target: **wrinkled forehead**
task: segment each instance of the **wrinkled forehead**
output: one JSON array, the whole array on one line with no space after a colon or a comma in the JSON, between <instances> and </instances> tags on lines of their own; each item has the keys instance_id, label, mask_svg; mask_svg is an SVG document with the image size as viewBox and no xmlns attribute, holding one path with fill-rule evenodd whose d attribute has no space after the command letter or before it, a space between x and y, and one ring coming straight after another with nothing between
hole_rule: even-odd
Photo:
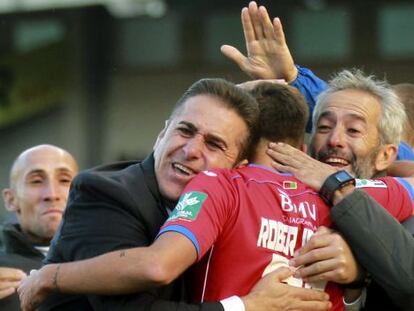
<instances>
[{"instance_id":1,"label":"wrinkled forehead","mask_svg":"<svg viewBox=\"0 0 414 311\"><path fill-rule=\"evenodd\" d=\"M24 179L29 174L33 172L48 174L62 172L67 172L75 175L78 169L75 160L65 151L57 149L56 150L50 149L52 150L37 150L23 154L16 160L12 168L10 176L12 184Z\"/></svg>"},{"instance_id":2,"label":"wrinkled forehead","mask_svg":"<svg viewBox=\"0 0 414 311\"><path fill-rule=\"evenodd\" d=\"M245 121L239 114L236 109L224 100L217 96L211 95L197 95L187 99L176 112L176 113L171 116L170 123L176 123L184 120L196 124L200 124L200 126L209 126L212 128L226 128L234 126L238 126L241 124L247 126Z\"/></svg>"},{"instance_id":3,"label":"wrinkled forehead","mask_svg":"<svg viewBox=\"0 0 414 311\"><path fill-rule=\"evenodd\" d=\"M247 123L238 113L235 108L226 103L220 98L216 96L206 95L198 95L189 98L183 103L183 107L173 117L169 122L169 126L173 127L179 125L190 127L194 132L198 132L206 137L218 138L219 140L223 141L230 147L235 146L239 150L248 137L249 132Z\"/></svg>"},{"instance_id":4,"label":"wrinkled forehead","mask_svg":"<svg viewBox=\"0 0 414 311\"><path fill-rule=\"evenodd\" d=\"M349 118L354 119L365 120L368 122L378 121L381 113L381 106L378 97L375 96L365 91L352 89L347 89L328 94L321 102L318 111L318 120L322 117Z\"/></svg>"}]
</instances>

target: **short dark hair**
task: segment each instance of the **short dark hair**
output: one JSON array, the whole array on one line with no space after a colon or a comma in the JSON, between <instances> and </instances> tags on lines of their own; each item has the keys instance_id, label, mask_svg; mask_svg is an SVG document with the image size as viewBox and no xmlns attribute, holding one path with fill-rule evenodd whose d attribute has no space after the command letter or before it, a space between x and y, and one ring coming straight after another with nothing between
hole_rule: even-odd
<instances>
[{"instance_id":1,"label":"short dark hair","mask_svg":"<svg viewBox=\"0 0 414 311\"><path fill-rule=\"evenodd\" d=\"M248 130L246 137L246 141L242 142L240 152L237 160L239 161L247 158L249 147L252 141L252 135L255 131L259 115L259 108L255 99L246 91L238 87L233 83L220 78L204 78L192 84L177 102L171 114L172 119L181 109L183 105L189 98L200 95L207 95L216 97L220 99L226 107L237 113L245 122Z\"/></svg>"},{"instance_id":2,"label":"short dark hair","mask_svg":"<svg viewBox=\"0 0 414 311\"><path fill-rule=\"evenodd\" d=\"M285 85L266 82L262 82L250 91L257 101L259 105L260 113L257 131L254 135L254 142L251 148L255 148L258 141L263 138L276 142L286 142L298 148L304 142L305 129L309 114L309 110L304 98L295 88Z\"/></svg>"}]
</instances>

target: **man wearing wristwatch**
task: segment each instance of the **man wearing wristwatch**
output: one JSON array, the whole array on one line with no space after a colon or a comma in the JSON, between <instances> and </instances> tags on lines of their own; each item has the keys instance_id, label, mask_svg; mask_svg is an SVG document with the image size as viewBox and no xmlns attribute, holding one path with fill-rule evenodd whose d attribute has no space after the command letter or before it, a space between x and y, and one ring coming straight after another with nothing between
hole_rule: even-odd
<instances>
[{"instance_id":1,"label":"man wearing wristwatch","mask_svg":"<svg viewBox=\"0 0 414 311\"><path fill-rule=\"evenodd\" d=\"M313 116L314 128L311 138L310 151L314 158L337 169L344 169L359 178L368 178L384 175L395 159L404 121L404 111L396 96L385 83L365 76L359 71L343 71L332 79L327 90L319 96ZM345 226L342 220L341 231L355 253L360 263L373 277L374 282L368 287L365 310L398 310L413 307L412 297L413 292L405 289L410 288L410 278L390 269L386 270L375 267L391 266L389 258L403 257L402 262L392 261L401 267L410 267L410 256L403 256L406 251L404 242L395 243L401 249L387 248L369 247L373 245L389 245L393 238L387 227L381 228L382 232L365 229L365 235L361 235L357 238L349 236L364 229L363 222L350 222ZM305 160L301 157L300 166L296 164L296 176L306 183L314 183L307 178L312 177L320 183L313 188L320 189L328 171L327 167L318 167L315 160L311 170L306 170ZM346 194L328 186L339 177L344 177L341 172L329 178L321 192L334 198L334 193L340 198ZM318 249L307 246L295 261L296 265L310 264L308 257ZM413 178L396 178L397 182L403 184L413 198ZM377 189L386 185L363 179L356 186ZM290 171L287 163L294 158L290 155L279 160L285 165L276 168ZM303 277L313 273L311 267L299 274ZM404 231L400 224L390 227L399 232ZM368 223L373 223L372 218L363 218ZM315 178L316 173L320 174L323 178ZM373 255L383 260L374 259ZM384 271L389 273L384 278ZM363 226L356 228L357 223ZM393 196L398 198L398 192ZM370 263L365 258L371 258ZM353 187L344 187L345 190Z\"/></svg>"},{"instance_id":2,"label":"man wearing wristwatch","mask_svg":"<svg viewBox=\"0 0 414 311\"><path fill-rule=\"evenodd\" d=\"M242 15L243 27L248 55L246 57L234 47L222 46L222 52L233 61L247 74L256 79L283 79L300 90L307 100L311 110L315 104L317 96L329 86L307 69L295 65L285 39L280 19L271 20L264 6L258 8L255 2L251 2L248 9L250 14ZM395 157L400 136L399 129L395 132L405 121L399 117L402 113L393 114L383 108L384 96L388 91L379 96L371 96L371 106L364 106L370 120L364 119L369 131L361 138L357 137L355 129L348 128L348 132L342 131L340 136L333 135L333 140L328 141L314 140L323 136L317 129L313 134L312 146L326 146L325 150L345 150L346 156L338 157L319 157L319 159L333 165L353 172L358 177L369 178L383 174L385 169L389 168ZM363 243L363 236L371 237L375 234L386 246L392 236L401 237L395 243L395 252L408 259L404 263L407 271L411 268L409 258L413 258L413 246L402 226L398 224L373 201L365 196L359 201L353 200L353 207L344 219L353 220L358 214L364 221L341 222L343 226L337 226L347 238L350 231L360 233L356 238L348 240L358 257L368 258L366 254L372 250ZM399 274L393 273L392 269L374 269L373 279L385 289L385 293L377 287L368 298L365 310L395 310L405 302L413 299L414 293L408 290L414 286ZM318 256L322 254L321 241L334 240L334 237L325 234L316 236L310 240L310 246L303 249L303 257L298 261L309 265L301 271L301 276L316 280L330 276L332 271L320 261L310 260L319 251ZM348 104L355 103L354 108L362 107L369 96L370 90L364 89L359 92L352 91L353 86L330 94L330 100L348 98L348 103L338 105L351 112L353 108ZM293 165L295 175L301 179L318 171L316 165L308 169L304 166L306 162L296 161L292 164L295 158L287 157L285 165L287 170L289 165ZM387 223L390 227L386 230L373 224L378 218L378 224ZM371 257L380 254L377 259L387 257L385 252L372 252ZM363 225L365 221L372 235L368 235ZM337 213L332 213L334 222L337 222ZM375 155L382 156L382 161L376 161ZM382 259L383 267L391 261ZM351 197L361 196L357 190ZM346 199L341 206L345 206L351 199ZM371 270L367 261L363 261L366 267ZM324 249L323 254L327 254L330 247ZM384 279L384 272L388 272L388 277ZM311 247L317 243L321 248ZM358 213L352 214L359 206ZM389 150L385 152L380 152L381 147L385 147L382 151ZM371 241L366 244L376 244ZM388 296L394 301L393 305ZM338 210L335 206L332 211ZM318 187L323 183L324 177ZM341 125L338 121L335 125ZM410 308L414 308L413 302Z\"/></svg>"},{"instance_id":3,"label":"man wearing wristwatch","mask_svg":"<svg viewBox=\"0 0 414 311\"><path fill-rule=\"evenodd\" d=\"M152 284L154 276L147 271L163 271L161 280L169 281L194 262L199 261L192 274L197 279L191 287L195 301L208 301L220 299L231 293L242 295L254 284L254 280L276 268L287 264L297 250L313 233L319 225L330 225L328 205L321 200L317 193L306 187L291 176L270 169L271 160L265 153L269 140L282 139L300 145L303 141L306 118L303 108L305 104L293 114L289 114L298 100L288 94L280 95L285 86L259 86L254 93L260 103L261 113L259 122L261 138L257 142L257 148L252 155L255 164L235 170L210 170L199 175L188 185L175 209L153 245L147 248L124 250L122 254L115 252L87 261L58 265L48 265L32 276L19 290L23 303L33 300L32 293L53 290L53 284L45 285L41 290L29 284L46 284L56 278L60 291L111 294L114 289L117 293ZM408 194L400 184L390 179L389 186L401 192L399 204L390 208L390 212L402 220L412 213L413 204ZM329 293L333 305L332 310L343 310L340 287L335 283L317 285ZM355 180L346 173L338 176L338 183L332 182L326 186L325 199L330 201L332 191L345 183L351 183ZM367 190L385 205L391 188L384 188L379 191ZM288 284L302 287L317 286L299 278L286 280ZM112 285L110 289L98 280L104 279ZM115 272L107 269L114 266L121 267Z\"/></svg>"},{"instance_id":4,"label":"man wearing wristwatch","mask_svg":"<svg viewBox=\"0 0 414 311\"><path fill-rule=\"evenodd\" d=\"M385 171L393 162L396 156L397 146L404 122L404 112L399 101L386 83L377 81L372 77L367 77L358 71L342 71L330 83L327 91L320 95L313 115L314 127L312 135L310 149L312 156L322 162L329 164L332 168L314 160L308 159L306 155L294 156L297 151L284 145L271 145L277 153L271 153L279 163L276 168L294 173L299 179L318 190L335 204L353 190L353 186L348 186L347 179L343 171L334 174L335 169L343 169L360 178L385 175ZM376 205L357 191L341 205L343 209L334 208L333 219L353 249L362 266L370 272L374 281L368 290L365 310L404 310L414 308L412 278L408 272L412 267L413 250L412 245L402 227L384 213L376 214L377 206L370 210L362 204ZM318 250L313 246L305 247L294 261L294 265L310 264L307 271L303 270L297 274L305 277L316 272L308 258ZM362 178L355 186L368 187L378 189L387 185ZM396 178L395 180L405 186L413 197L412 187L413 178ZM344 211L343 206L358 202L354 197L361 197L358 206L362 206L360 213L355 213L355 206L351 206L351 211ZM399 194L395 192L392 198L398 199ZM339 215L343 216L348 222L342 221ZM356 215L365 216L358 221ZM393 245L393 238L398 240ZM388 226L379 227L382 223Z\"/></svg>"},{"instance_id":5,"label":"man wearing wristwatch","mask_svg":"<svg viewBox=\"0 0 414 311\"><path fill-rule=\"evenodd\" d=\"M228 82L220 79L202 79L191 86L177 103L169 121L161 132L154 147L154 153L141 163L119 163L105 166L82 173L73 183L69 202L63 221L47 258L48 262L56 263L84 259L99 255L106 252L134 247L150 245L158 232L160 227L168 217L168 212L178 198L182 189L198 172L215 166L224 167L234 165L244 158L250 131L258 114L257 104L252 97ZM186 303L183 283L176 282L171 286L159 286L136 294L111 296L103 295L64 295L56 292L43 304L40 310L158 310L223 310L233 303L242 306L245 302L248 310L280 310L288 302L301 304L295 309L321 311L327 304L326 294L311 289L291 287L280 282L287 276L285 271L284 277L275 275L262 279L257 289L252 289L251 295L215 303L191 304ZM105 277L94 279L114 294L112 282ZM110 272L117 273L119 269L129 267L109 265ZM36 303L30 298L30 304ZM278 283L275 278L282 278ZM124 255L120 258L130 258ZM91 271L99 268L95 266ZM78 283L73 289L78 288Z\"/></svg>"}]
</instances>

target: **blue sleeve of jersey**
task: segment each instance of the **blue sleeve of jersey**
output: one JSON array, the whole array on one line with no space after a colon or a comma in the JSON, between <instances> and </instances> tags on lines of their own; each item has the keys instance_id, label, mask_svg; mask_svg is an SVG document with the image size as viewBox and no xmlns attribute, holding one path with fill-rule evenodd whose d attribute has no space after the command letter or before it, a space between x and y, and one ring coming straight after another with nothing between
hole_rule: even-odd
<instances>
[{"instance_id":1,"label":"blue sleeve of jersey","mask_svg":"<svg viewBox=\"0 0 414 311\"><path fill-rule=\"evenodd\" d=\"M394 177L407 191L409 194L412 201L414 202L414 191L410 183L403 178L399 177Z\"/></svg>"},{"instance_id":2,"label":"blue sleeve of jersey","mask_svg":"<svg viewBox=\"0 0 414 311\"><path fill-rule=\"evenodd\" d=\"M414 161L414 153L410 146L406 143L402 141L401 141L398 148L397 160L409 160Z\"/></svg>"},{"instance_id":3,"label":"blue sleeve of jersey","mask_svg":"<svg viewBox=\"0 0 414 311\"><path fill-rule=\"evenodd\" d=\"M327 88L327 83L323 80L318 77L310 70L296 65L298 71L298 75L296 79L290 84L297 88L305 98L306 101L309 107L310 114L306 129L308 133L312 131L312 116L316 101L317 96Z\"/></svg>"},{"instance_id":4,"label":"blue sleeve of jersey","mask_svg":"<svg viewBox=\"0 0 414 311\"><path fill-rule=\"evenodd\" d=\"M200 253L200 247L198 241L193 233L188 229L182 226L178 225L167 225L167 226L161 229L156 238L157 238L162 234L168 232L177 232L182 234L190 240L193 244L196 249L197 255L198 257Z\"/></svg>"}]
</instances>

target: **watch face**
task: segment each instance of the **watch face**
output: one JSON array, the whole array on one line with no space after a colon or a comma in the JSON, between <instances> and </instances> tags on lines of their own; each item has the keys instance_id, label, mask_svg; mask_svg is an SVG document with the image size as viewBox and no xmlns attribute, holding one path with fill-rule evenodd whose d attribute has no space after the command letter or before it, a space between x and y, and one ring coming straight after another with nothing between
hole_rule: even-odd
<instances>
[{"instance_id":1,"label":"watch face","mask_svg":"<svg viewBox=\"0 0 414 311\"><path fill-rule=\"evenodd\" d=\"M339 171L335 176L338 181L342 183L343 182L353 179L353 178L348 172L344 171Z\"/></svg>"}]
</instances>

